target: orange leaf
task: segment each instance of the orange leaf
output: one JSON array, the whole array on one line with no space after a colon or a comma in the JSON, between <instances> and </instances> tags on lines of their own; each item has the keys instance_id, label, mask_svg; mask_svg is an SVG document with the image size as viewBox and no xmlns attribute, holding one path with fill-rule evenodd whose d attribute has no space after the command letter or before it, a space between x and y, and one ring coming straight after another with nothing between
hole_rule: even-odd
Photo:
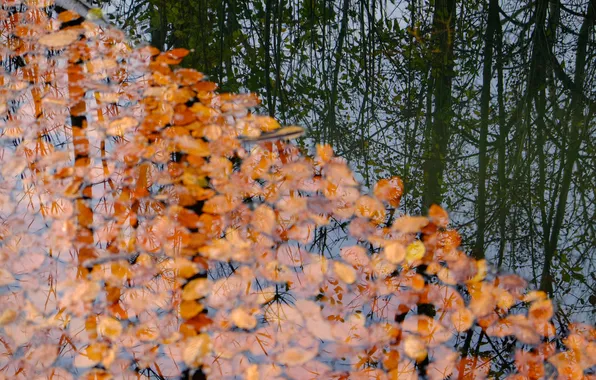
<instances>
[{"instance_id":1,"label":"orange leaf","mask_svg":"<svg viewBox=\"0 0 596 380\"><path fill-rule=\"evenodd\" d=\"M373 191L376 198L384 202L388 203L394 208L398 207L402 196L404 187L402 180L398 177L393 177L388 179L381 179L376 183Z\"/></svg>"}]
</instances>

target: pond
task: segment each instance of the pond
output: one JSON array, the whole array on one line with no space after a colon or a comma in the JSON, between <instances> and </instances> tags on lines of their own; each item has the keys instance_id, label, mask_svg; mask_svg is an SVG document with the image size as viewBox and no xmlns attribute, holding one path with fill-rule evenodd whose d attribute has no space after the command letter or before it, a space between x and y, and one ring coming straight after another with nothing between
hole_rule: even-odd
<instances>
[{"instance_id":1,"label":"pond","mask_svg":"<svg viewBox=\"0 0 596 380\"><path fill-rule=\"evenodd\" d=\"M63 378L197 378L296 379L485 378L503 378L515 372L534 378L557 375L572 379L594 368L596 295L594 210L595 10L593 2L497 2L337 0L100 0L103 13L76 1L2 2L0 129L0 378L58 377ZM60 7L87 14L92 23Z\"/></svg>"},{"instance_id":2,"label":"pond","mask_svg":"<svg viewBox=\"0 0 596 380\"><path fill-rule=\"evenodd\" d=\"M398 175L405 182L404 213L422 214L435 202L450 212L454 225L463 236L463 248L476 257L484 257L504 270L522 275L534 286L552 293L566 316L593 321L596 313L594 169L595 116L594 10L588 1L537 2L529 6L514 1L456 2L318 0L312 1L288 0L156 1L125 1L107 10L129 33L162 49L181 46L192 50L183 63L206 74L225 91L259 93L263 102L258 112L274 116L283 124L307 127L308 134L298 144L311 153L316 143L330 143L338 155L346 158L367 189L380 178Z\"/></svg>"}]
</instances>

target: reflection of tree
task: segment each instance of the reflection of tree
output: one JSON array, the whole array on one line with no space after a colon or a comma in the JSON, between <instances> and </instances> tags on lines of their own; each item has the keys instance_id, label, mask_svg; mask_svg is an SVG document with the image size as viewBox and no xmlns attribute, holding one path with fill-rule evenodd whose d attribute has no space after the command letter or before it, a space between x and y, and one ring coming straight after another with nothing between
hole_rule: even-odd
<instances>
[{"instance_id":1,"label":"reflection of tree","mask_svg":"<svg viewBox=\"0 0 596 380\"><path fill-rule=\"evenodd\" d=\"M281 114L283 122L308 126L312 140L302 142L308 147L314 141L331 141L338 152L349 160L367 186L386 174L401 174L407 188L403 209L416 212L437 199L456 214L455 223L462 228L465 246L474 246L474 254L485 253L506 267L525 273L546 290L551 277L562 301L572 310L578 305L565 297L580 282L583 289L593 289L593 257L585 254L594 235L591 220L594 212L593 195L584 178L591 177L592 103L587 89L593 81L593 65L586 54L582 75L579 67L583 45L588 50L594 43L589 31L592 3L538 1L531 6L508 2L477 7L467 2L436 2L428 5L413 0L396 6L372 1L233 1L219 2L127 2L136 13L150 3L155 7L139 20L149 18L162 46L180 45L195 49L185 63L212 75L225 90L252 90L263 94L267 112ZM121 14L128 20L136 18L131 14Z\"/></svg>"},{"instance_id":2,"label":"reflection of tree","mask_svg":"<svg viewBox=\"0 0 596 380\"><path fill-rule=\"evenodd\" d=\"M424 164L424 182L423 207L426 211L432 203L442 203L444 188L443 182L444 168L451 131L452 109L452 88L454 60L453 56L455 40L455 24L456 2L453 0L435 1L431 34L431 44L429 57L431 61L431 81L429 85L432 89L434 105L432 112L432 121L427 122L427 129L425 133L425 143L427 151L427 157ZM427 118L431 115L429 108Z\"/></svg>"}]
</instances>

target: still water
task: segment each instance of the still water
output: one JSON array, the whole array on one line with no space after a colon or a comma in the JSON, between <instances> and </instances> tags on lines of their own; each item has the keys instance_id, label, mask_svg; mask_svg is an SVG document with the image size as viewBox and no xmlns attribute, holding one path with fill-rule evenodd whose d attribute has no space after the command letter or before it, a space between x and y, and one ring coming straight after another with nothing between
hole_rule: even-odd
<instances>
[{"instance_id":1,"label":"still water","mask_svg":"<svg viewBox=\"0 0 596 380\"><path fill-rule=\"evenodd\" d=\"M119 69L112 59L99 62L114 78L95 71L98 61L86 66L86 78L63 52L76 52L80 35L60 32L29 46L30 24L50 16L37 9L6 24L24 22L24 27L4 36L4 84L9 90L2 113L1 257L7 269L0 272L2 324L18 321L18 328L3 328L7 343L0 353L0 375L28 374L37 371L44 358L66 377L90 368L158 378L181 375L185 366L198 367L197 352L208 353L211 338L220 370L232 376L274 359L288 366L285 376L296 378L359 368L365 376L376 376L392 365L390 354L377 348L392 343L386 322L400 322L410 344L406 359L412 373L424 373L423 358L454 363L457 351L487 360L479 368L498 378L514 370L513 358L494 353L541 342L536 329L520 330L517 342L501 335L497 347L482 329L443 331L431 302L417 304L415 290L425 289L427 299L463 299L453 287L425 283L420 273L377 264L386 258L410 264L424 257L425 249L415 233L432 235L436 230L421 231L420 219L398 219L400 215L434 213L434 227L443 234L443 214L433 204L447 209L467 255L490 262L489 280L498 273L516 273L555 299L554 330L561 337L570 321L593 322L596 310L594 207L594 8L587 2L539 2L529 5L491 0L486 4L454 2L319 0L101 1L107 17L140 45L147 42L164 51L178 46L191 50L180 65L204 72L224 92L261 94L256 113L271 115L285 125L300 125L308 132L296 142L301 150L274 145L288 175L280 180L282 191L295 192L286 179L314 197L282 199L271 206L253 201L263 194L233 201L220 194L245 184L238 172L269 157L260 145L244 142L253 155L228 160L229 139L213 144L222 135L219 129L193 125L203 139L191 139L186 123L162 133L193 152L193 159L151 145L139 131L167 121L153 95L171 83L161 82L149 91L141 58L108 42L103 48L116 56L130 54ZM384 205L357 192L371 192L378 180L398 176L402 179L404 195L398 210L389 212L385 233L404 245L387 245L363 219L386 218ZM326 176L344 185L338 197L318 200L319 180L303 155L316 156L328 165ZM186 70L173 88L193 85L193 94L211 91L200 75ZM341 201L359 201L372 213L341 222ZM321 223L297 224L278 236L273 231L276 220L318 219ZM198 272L199 262L184 261L202 248L211 259L208 274ZM31 70L27 48L55 71L52 75ZM357 186L344 164L326 161L331 153L316 145L326 143L356 172ZM427 339L437 339L431 353L411 348L428 330ZM251 178L260 185L280 179L271 173ZM467 256L458 257L461 278L468 274ZM412 230L409 235L392 227L394 217ZM464 294L494 309L487 295ZM328 223L319 217L330 209L340 217ZM513 276L502 276L506 287L521 287ZM6 14L22 12L27 8L8 4ZM230 101L256 106L249 95ZM180 273L190 270L189 281L178 285ZM265 377L283 376L273 364ZM205 111L195 99L181 103ZM249 228L262 234L260 239L248 237ZM393 191L402 184L394 178L388 187ZM417 314L399 309L413 303ZM201 205L188 200L206 194ZM242 229L218 230L226 223ZM520 302L511 313L525 312ZM189 291L180 301L171 295ZM211 323L212 335L200 330ZM119 102L120 90L128 100Z\"/></svg>"},{"instance_id":2,"label":"still water","mask_svg":"<svg viewBox=\"0 0 596 380\"><path fill-rule=\"evenodd\" d=\"M380 178L396 175L404 179L405 195L401 207L405 213L421 214L434 202L449 210L455 227L462 233L464 249L477 257L484 257L503 270L523 275L533 286L553 293L564 316L593 321L596 310L594 199L595 74L594 65L594 10L587 1L525 5L510 1L480 3L447 1L428 4L420 1L337 0L313 1L286 0L170 1L125 1L107 8L115 23L126 27L129 33L160 48L185 47L193 51L183 64L206 73L223 91L260 93L263 102L258 112L275 116L283 124L307 127L307 136L298 143L310 153L316 143L328 143L349 162L366 189Z\"/></svg>"}]
</instances>

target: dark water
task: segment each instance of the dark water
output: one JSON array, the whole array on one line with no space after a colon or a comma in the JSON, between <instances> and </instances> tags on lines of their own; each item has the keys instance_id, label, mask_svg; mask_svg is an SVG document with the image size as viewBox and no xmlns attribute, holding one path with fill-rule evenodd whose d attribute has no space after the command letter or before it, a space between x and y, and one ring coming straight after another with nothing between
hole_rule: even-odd
<instances>
[{"instance_id":1,"label":"dark water","mask_svg":"<svg viewBox=\"0 0 596 380\"><path fill-rule=\"evenodd\" d=\"M596 312L594 170L595 101L594 12L587 1L537 2L529 5L510 1L469 2L437 1L431 4L419 1L333 0L296 1L280 0L235 0L161 1L127 1L112 13L115 23L159 48L184 47L193 50L184 63L209 75L224 91L260 93L264 105L257 111L273 115L283 123L308 127L307 137L298 142L308 151L317 143L330 143L338 154L348 159L367 188L380 178L398 174L403 180L407 191L401 207L405 213L424 213L429 204L439 203L450 212L453 222L464 237L464 247L470 254L487 259L504 270L521 274L535 287L552 292L564 317L592 321Z\"/></svg>"}]
</instances>

